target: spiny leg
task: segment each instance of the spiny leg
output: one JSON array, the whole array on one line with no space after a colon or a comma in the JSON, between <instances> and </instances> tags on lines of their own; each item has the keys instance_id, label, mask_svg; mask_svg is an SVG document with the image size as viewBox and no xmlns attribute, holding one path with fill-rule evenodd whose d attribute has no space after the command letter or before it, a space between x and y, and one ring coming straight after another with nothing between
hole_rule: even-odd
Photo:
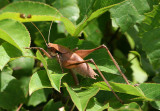
<instances>
[{"instance_id":1,"label":"spiny leg","mask_svg":"<svg viewBox=\"0 0 160 111\"><path fill-rule=\"evenodd\" d=\"M104 44L96 48L87 50L79 50L75 51L75 53L82 57L83 58L84 58L88 55L94 51L99 49L104 48L106 49L110 57L118 70L121 75L124 79L127 84L131 84L129 83L127 78L121 70L118 64L114 58L113 57L111 53L107 47L108 46L105 46Z\"/></svg>"},{"instance_id":2,"label":"spiny leg","mask_svg":"<svg viewBox=\"0 0 160 111\"><path fill-rule=\"evenodd\" d=\"M129 83L127 78L121 70L118 64L114 58L113 57L111 53L107 47L107 46L103 44L104 45L99 46L106 49L110 57L115 65L119 72L126 82L127 84L131 84Z\"/></svg>"},{"instance_id":3,"label":"spiny leg","mask_svg":"<svg viewBox=\"0 0 160 111\"><path fill-rule=\"evenodd\" d=\"M76 63L71 64L68 66L74 65L78 65L82 63L86 63L89 62L94 64L96 68L100 75L107 85L112 92L115 96L117 99L117 100L121 101L119 102L123 104L123 102L115 92L114 92L109 83L105 78L101 72L96 64L93 59L89 59L89 60L80 61Z\"/></svg>"},{"instance_id":4,"label":"spiny leg","mask_svg":"<svg viewBox=\"0 0 160 111\"><path fill-rule=\"evenodd\" d=\"M37 47L31 47L27 48L27 47L24 49L34 49L41 50L48 58L52 58L49 53L44 50L43 48Z\"/></svg>"}]
</instances>

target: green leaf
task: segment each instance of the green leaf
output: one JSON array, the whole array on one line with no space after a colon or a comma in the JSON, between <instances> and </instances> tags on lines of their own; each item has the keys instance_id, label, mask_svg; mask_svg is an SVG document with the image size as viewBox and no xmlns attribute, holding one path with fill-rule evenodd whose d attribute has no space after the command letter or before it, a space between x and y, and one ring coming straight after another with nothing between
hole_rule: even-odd
<instances>
[{"instance_id":1,"label":"green leaf","mask_svg":"<svg viewBox=\"0 0 160 111\"><path fill-rule=\"evenodd\" d=\"M95 97L91 98L91 99L88 104L86 110L87 111L104 111L104 110L109 108L109 104L104 105L98 102L96 98Z\"/></svg>"},{"instance_id":2,"label":"green leaf","mask_svg":"<svg viewBox=\"0 0 160 111\"><path fill-rule=\"evenodd\" d=\"M149 104L153 105L151 106L157 109L160 110L160 101L153 101Z\"/></svg>"},{"instance_id":3,"label":"green leaf","mask_svg":"<svg viewBox=\"0 0 160 111\"><path fill-rule=\"evenodd\" d=\"M81 21L87 19L85 18L89 18L90 15L95 12L100 10L100 13L102 11L103 13L102 9L103 10L107 7L111 6L115 4L117 4L125 0L115 1L117 0L86 0L88 1L84 0L78 0L78 5L80 9L80 17L78 21L78 23L81 22Z\"/></svg>"},{"instance_id":4,"label":"green leaf","mask_svg":"<svg viewBox=\"0 0 160 111\"><path fill-rule=\"evenodd\" d=\"M47 75L46 71L42 71L44 70L40 71L39 71L33 74L30 81L29 86L29 93L30 95L34 92L40 89L45 88L53 88L57 90L58 91L60 91L61 80L62 78L65 74L51 74L50 77L51 80L50 81Z\"/></svg>"},{"instance_id":5,"label":"green leaf","mask_svg":"<svg viewBox=\"0 0 160 111\"><path fill-rule=\"evenodd\" d=\"M30 106L36 106L41 103L44 102L46 102L49 95L52 91L51 89L41 89L37 91L32 94L29 98L27 105Z\"/></svg>"},{"instance_id":6,"label":"green leaf","mask_svg":"<svg viewBox=\"0 0 160 111\"><path fill-rule=\"evenodd\" d=\"M142 83L146 81L148 77L147 73L142 69L139 62L137 58L133 58L136 56L132 54L134 52L130 53L128 56L129 61L130 60L132 61L130 61L132 65L131 64L131 68L133 72L132 75L133 73L133 82L135 83L139 82L137 83ZM134 60L131 60L132 59Z\"/></svg>"},{"instance_id":7,"label":"green leaf","mask_svg":"<svg viewBox=\"0 0 160 111\"><path fill-rule=\"evenodd\" d=\"M28 47L30 46L30 37L29 33L23 24L17 21L13 20L1 20L0 23L0 38L6 41L14 46L20 50L22 51L26 50L23 48Z\"/></svg>"},{"instance_id":8,"label":"green leaf","mask_svg":"<svg viewBox=\"0 0 160 111\"><path fill-rule=\"evenodd\" d=\"M88 26L84 29L86 37L86 40L91 41L95 44L97 45L101 45L100 44L102 37L102 33L99 27L97 26L99 25L97 21L95 19L94 21L87 25Z\"/></svg>"},{"instance_id":9,"label":"green leaf","mask_svg":"<svg viewBox=\"0 0 160 111\"><path fill-rule=\"evenodd\" d=\"M54 102L52 98L44 107L43 111L54 111L52 110L57 111L59 111L59 107L60 109L62 107L62 103L60 102Z\"/></svg>"},{"instance_id":10,"label":"green leaf","mask_svg":"<svg viewBox=\"0 0 160 111\"><path fill-rule=\"evenodd\" d=\"M42 63L44 67L47 72L48 76L49 76L48 71L47 68L48 70L47 66L48 68L47 63L45 59L42 55L40 51L38 49L36 55L37 57Z\"/></svg>"},{"instance_id":11,"label":"green leaf","mask_svg":"<svg viewBox=\"0 0 160 111\"><path fill-rule=\"evenodd\" d=\"M101 15L107 11L112 7L123 2L124 1L126 0L118 0L120 1L113 0L115 1L111 0L104 0L106 1L102 0L91 0L87 2L84 0L83 0L79 2L80 12L82 7L83 8L85 8L86 9L82 9L84 11L82 15L81 13L79 14L85 17L84 18L82 22L78 24L78 25L74 33L74 36L78 36L79 34L89 23L90 22L94 19ZM84 3L88 6L83 6L82 3ZM88 10L91 9L93 10Z\"/></svg>"},{"instance_id":12,"label":"green leaf","mask_svg":"<svg viewBox=\"0 0 160 111\"><path fill-rule=\"evenodd\" d=\"M53 5L54 7L60 11L63 16L74 22L78 19L79 15L79 9L77 5L77 1L73 0L56 0Z\"/></svg>"},{"instance_id":13,"label":"green leaf","mask_svg":"<svg viewBox=\"0 0 160 111\"><path fill-rule=\"evenodd\" d=\"M159 50L160 46L160 42L159 44L160 38L156 35L159 35L160 33L160 28L156 28L154 29L144 33L142 36L142 42L143 40L142 44L143 48L147 54L148 57L150 62L151 62L152 66L156 69L158 69L160 64L160 57L159 52L160 54L160 48Z\"/></svg>"},{"instance_id":14,"label":"green leaf","mask_svg":"<svg viewBox=\"0 0 160 111\"><path fill-rule=\"evenodd\" d=\"M158 35L160 34L160 28L158 24L160 24L159 22L160 18L159 14L160 12L160 6L156 7L153 8L155 9L151 12L147 14L146 13L146 18L144 22L141 26L140 28L142 36L141 35L141 40L143 49L147 54L147 56L154 69L158 69L160 64L160 57L159 53L160 53L159 47L160 49L160 45L159 43L160 39Z\"/></svg>"},{"instance_id":15,"label":"green leaf","mask_svg":"<svg viewBox=\"0 0 160 111\"><path fill-rule=\"evenodd\" d=\"M26 98L28 97L29 87L30 77L23 76L23 78L22 76L19 80L21 84L21 87L23 91Z\"/></svg>"},{"instance_id":16,"label":"green leaf","mask_svg":"<svg viewBox=\"0 0 160 111\"><path fill-rule=\"evenodd\" d=\"M6 74L1 74L0 78L1 82L0 93L0 106L1 108L10 110L14 108L19 104L23 102L24 102L25 96L23 90L22 90L20 82L13 77L13 76Z\"/></svg>"},{"instance_id":17,"label":"green leaf","mask_svg":"<svg viewBox=\"0 0 160 111\"><path fill-rule=\"evenodd\" d=\"M58 91L60 91L60 82L62 78L65 74L51 74L51 73L48 69L47 62L46 61L40 52L41 51L37 51L36 56L37 54L37 58L41 61L44 66L45 69L47 73L47 75L52 86L54 88Z\"/></svg>"},{"instance_id":18,"label":"green leaf","mask_svg":"<svg viewBox=\"0 0 160 111\"><path fill-rule=\"evenodd\" d=\"M1 16L0 17L1 19L12 18L23 22L34 21L43 21L44 19L46 20L50 20L51 18L55 20L60 20L60 18L61 14L54 8L46 4L37 2L29 1L24 1L20 2L14 2L10 4L6 7L0 11ZM20 17L20 13L23 14L25 14L26 18L27 19L21 18ZM27 15L30 14L33 16L31 18L27 18ZM43 16L46 15L47 17L47 18ZM55 16L54 18L51 16ZM11 16L12 15L14 16Z\"/></svg>"},{"instance_id":19,"label":"green leaf","mask_svg":"<svg viewBox=\"0 0 160 111\"><path fill-rule=\"evenodd\" d=\"M12 75L13 71L10 67L6 66L6 68L5 66L1 72L0 70L0 74L7 74Z\"/></svg>"},{"instance_id":20,"label":"green leaf","mask_svg":"<svg viewBox=\"0 0 160 111\"><path fill-rule=\"evenodd\" d=\"M13 73L15 77L19 78L22 77L27 76L31 76L34 65L35 60L33 59L35 58L27 57L19 57L21 58L16 58L16 59L10 62L9 61L9 65L13 70L14 68L14 73Z\"/></svg>"},{"instance_id":21,"label":"green leaf","mask_svg":"<svg viewBox=\"0 0 160 111\"><path fill-rule=\"evenodd\" d=\"M145 14L145 19L141 25L140 26L140 32L142 33L152 30L157 27L159 27L160 23L159 21L160 17L159 14L160 10L160 6L158 5L156 5L154 6L152 11Z\"/></svg>"},{"instance_id":22,"label":"green leaf","mask_svg":"<svg viewBox=\"0 0 160 111\"><path fill-rule=\"evenodd\" d=\"M67 90L69 93L74 104L75 104L79 111L84 111L91 97L92 97L97 94L97 93L99 90L99 88L93 87L95 88L90 88L86 90L76 89L74 89L68 86L67 83L64 83L64 84L67 89Z\"/></svg>"},{"instance_id":23,"label":"green leaf","mask_svg":"<svg viewBox=\"0 0 160 111\"><path fill-rule=\"evenodd\" d=\"M78 38L72 37L66 37L68 38L63 38L57 39L54 43L65 46L72 50L72 49L76 48L78 42ZM71 45L71 43L72 43L72 44Z\"/></svg>"},{"instance_id":24,"label":"green leaf","mask_svg":"<svg viewBox=\"0 0 160 111\"><path fill-rule=\"evenodd\" d=\"M141 62L141 55L136 51L130 51L130 53L134 54L136 57L137 55L140 60Z\"/></svg>"},{"instance_id":25,"label":"green leaf","mask_svg":"<svg viewBox=\"0 0 160 111\"><path fill-rule=\"evenodd\" d=\"M37 90L44 88L52 88L51 83L50 85L50 80L48 78L46 71L39 71L35 73L34 73L31 78L29 85L29 93L30 95Z\"/></svg>"},{"instance_id":26,"label":"green leaf","mask_svg":"<svg viewBox=\"0 0 160 111\"><path fill-rule=\"evenodd\" d=\"M91 9L95 1L96 0L86 0L88 1L84 0L78 0L78 2L77 0L80 11L80 16L77 22L78 23L80 23L84 18L88 18L86 17L85 17L89 12L90 10L91 12Z\"/></svg>"},{"instance_id":27,"label":"green leaf","mask_svg":"<svg viewBox=\"0 0 160 111\"><path fill-rule=\"evenodd\" d=\"M121 107L117 109L112 109L111 107L107 110L110 111L118 111L116 110L121 111L142 111L141 107L136 103L135 102L131 102L133 103L125 104Z\"/></svg>"},{"instance_id":28,"label":"green leaf","mask_svg":"<svg viewBox=\"0 0 160 111\"><path fill-rule=\"evenodd\" d=\"M72 36L75 30L75 27L72 22L68 20L69 19L63 17L61 13L56 9L46 4L42 3L27 1L24 2L15 2L2 9L0 12L0 20L5 19L14 19L22 22L45 21L53 21L57 22L58 21L62 21L66 27L66 29ZM20 14L24 14L26 18L22 18L21 19ZM27 18L27 17L30 13L31 14L31 18Z\"/></svg>"},{"instance_id":29,"label":"green leaf","mask_svg":"<svg viewBox=\"0 0 160 111\"><path fill-rule=\"evenodd\" d=\"M5 65L9 62L11 58L19 57L22 56L22 52L15 47L8 43L3 43L0 47L0 62L1 60L0 65L0 69L2 70Z\"/></svg>"},{"instance_id":30,"label":"green leaf","mask_svg":"<svg viewBox=\"0 0 160 111\"><path fill-rule=\"evenodd\" d=\"M1 1L0 8L2 8L9 3L7 2L9 1Z\"/></svg>"},{"instance_id":31,"label":"green leaf","mask_svg":"<svg viewBox=\"0 0 160 111\"><path fill-rule=\"evenodd\" d=\"M53 88L60 92L61 81L62 77L66 74L51 74L51 77L54 84L52 86Z\"/></svg>"},{"instance_id":32,"label":"green leaf","mask_svg":"<svg viewBox=\"0 0 160 111\"><path fill-rule=\"evenodd\" d=\"M160 89L160 84L150 83L142 83L144 84L140 84L139 87L143 92L146 97L153 100L153 101L158 100L160 100L160 93L159 95Z\"/></svg>"},{"instance_id":33,"label":"green leaf","mask_svg":"<svg viewBox=\"0 0 160 111\"><path fill-rule=\"evenodd\" d=\"M144 13L148 12L149 10L150 12L150 7L148 1L146 0L141 0L137 1L133 0L127 0L127 1L112 8L111 7L110 13L111 11L112 21L113 21L120 27L123 32L127 31L129 27L133 26L135 23L139 23L143 21L141 20L144 20Z\"/></svg>"},{"instance_id":34,"label":"green leaf","mask_svg":"<svg viewBox=\"0 0 160 111\"><path fill-rule=\"evenodd\" d=\"M14 58L22 56L26 56L31 55L30 51L25 49L25 47L29 47L30 43L30 37L29 33L25 27L24 25L17 21L11 20L4 20L0 21L0 38L5 41L9 43L3 43L0 49L1 50L0 53L1 51L0 57L2 60L0 61L2 61L0 65L0 69L4 69L3 68L9 61L14 59Z\"/></svg>"},{"instance_id":35,"label":"green leaf","mask_svg":"<svg viewBox=\"0 0 160 111\"><path fill-rule=\"evenodd\" d=\"M10 58L7 53L3 46L0 46L0 62L1 60L0 65L0 66L1 71L6 64L7 64L10 59Z\"/></svg>"},{"instance_id":36,"label":"green leaf","mask_svg":"<svg viewBox=\"0 0 160 111\"><path fill-rule=\"evenodd\" d=\"M134 87L133 85L129 85L120 83L117 83L109 82L112 87L112 89L116 92L124 93L137 96L144 98L145 97L143 93L138 87ZM93 85L93 86L97 86L98 87L102 89L100 90L105 90L110 91L110 90L105 82L98 82L94 84Z\"/></svg>"},{"instance_id":37,"label":"green leaf","mask_svg":"<svg viewBox=\"0 0 160 111\"><path fill-rule=\"evenodd\" d=\"M53 72L54 73L58 73L58 74L62 73L62 71L60 65L56 59L57 58L52 58L54 59L47 59L48 69L48 70Z\"/></svg>"}]
</instances>

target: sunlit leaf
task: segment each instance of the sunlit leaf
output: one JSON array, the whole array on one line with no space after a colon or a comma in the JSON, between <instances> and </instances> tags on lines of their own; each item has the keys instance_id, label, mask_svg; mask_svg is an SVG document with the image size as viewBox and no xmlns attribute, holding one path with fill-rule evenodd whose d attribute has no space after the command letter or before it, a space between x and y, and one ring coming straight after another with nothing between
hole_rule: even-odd
<instances>
[{"instance_id":1,"label":"sunlit leaf","mask_svg":"<svg viewBox=\"0 0 160 111\"><path fill-rule=\"evenodd\" d=\"M87 90L75 89L75 90L67 85L67 83L64 84L67 89L67 91L68 91L70 95L72 100L76 106L79 110L80 111L84 111L88 103L88 102L92 96L93 98L94 94L95 96L96 94L99 90L99 88L94 87L96 88L91 88Z\"/></svg>"},{"instance_id":2,"label":"sunlit leaf","mask_svg":"<svg viewBox=\"0 0 160 111\"><path fill-rule=\"evenodd\" d=\"M13 19L23 22L40 21L53 21L57 22L58 21L62 21L66 27L66 30L72 35L75 30L75 27L72 22L68 20L69 19L63 17L61 13L56 9L48 5L42 3L27 1L23 2L15 2L9 5L0 11L0 20L5 19ZM25 17L23 18L19 16L22 14L24 14ZM31 14L31 17L29 18L26 17L30 14Z\"/></svg>"},{"instance_id":3,"label":"sunlit leaf","mask_svg":"<svg viewBox=\"0 0 160 111\"><path fill-rule=\"evenodd\" d=\"M30 37L29 33L23 24L17 21L11 20L1 20L0 23L0 38L8 42L20 50L23 51L25 47L29 47L30 45Z\"/></svg>"},{"instance_id":4,"label":"sunlit leaf","mask_svg":"<svg viewBox=\"0 0 160 111\"><path fill-rule=\"evenodd\" d=\"M63 0L59 1L61 0L56 0L53 5L56 9L57 7L57 10L59 10L63 16L74 22L78 19L79 15L79 9L77 5L77 1L73 0Z\"/></svg>"}]
</instances>

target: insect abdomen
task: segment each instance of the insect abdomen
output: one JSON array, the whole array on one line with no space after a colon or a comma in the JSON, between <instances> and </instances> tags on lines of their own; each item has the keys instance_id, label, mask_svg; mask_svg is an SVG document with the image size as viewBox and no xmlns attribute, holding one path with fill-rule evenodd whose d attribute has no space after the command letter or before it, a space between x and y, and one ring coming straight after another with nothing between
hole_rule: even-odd
<instances>
[{"instance_id":1,"label":"insect abdomen","mask_svg":"<svg viewBox=\"0 0 160 111\"><path fill-rule=\"evenodd\" d=\"M61 61L64 67L70 69L75 73L77 73L83 76L93 78L91 79L96 79L95 76L97 75L94 71L89 65L88 63L83 63L77 64L80 62L84 61L80 56L75 53L69 54L71 53L66 53L68 54L62 54ZM73 60L73 64L72 62Z\"/></svg>"}]
</instances>

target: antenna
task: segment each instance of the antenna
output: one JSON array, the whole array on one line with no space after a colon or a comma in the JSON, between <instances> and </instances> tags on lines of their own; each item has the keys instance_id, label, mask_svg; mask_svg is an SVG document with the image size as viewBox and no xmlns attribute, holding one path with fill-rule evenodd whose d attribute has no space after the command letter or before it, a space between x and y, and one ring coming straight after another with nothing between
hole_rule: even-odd
<instances>
[{"instance_id":1,"label":"antenna","mask_svg":"<svg viewBox=\"0 0 160 111\"><path fill-rule=\"evenodd\" d=\"M45 38L41 32L36 25L32 22L31 22L34 26L39 32L43 38L46 44L46 47L48 45L45 39Z\"/></svg>"},{"instance_id":2,"label":"antenna","mask_svg":"<svg viewBox=\"0 0 160 111\"><path fill-rule=\"evenodd\" d=\"M34 26L39 32L43 38L45 42L46 46L48 46L47 42L46 42L45 38L41 32L36 25L32 22L31 22ZM24 14L20 14L20 17L24 18L25 18L25 16ZM30 13L27 17L27 18L31 18L32 15ZM50 34L50 32L53 21L52 21L49 32L49 36ZM13 7L17 10L18 11L17 7ZM11 1L7 0L8 3L11 3L9 2ZM56 11L56 13L57 13L57 12ZM23 17L23 16L24 16L24 17Z\"/></svg>"},{"instance_id":3,"label":"antenna","mask_svg":"<svg viewBox=\"0 0 160 111\"><path fill-rule=\"evenodd\" d=\"M53 19L50 25L48 36L48 43L50 43L50 36L51 28L53 23Z\"/></svg>"}]
</instances>

